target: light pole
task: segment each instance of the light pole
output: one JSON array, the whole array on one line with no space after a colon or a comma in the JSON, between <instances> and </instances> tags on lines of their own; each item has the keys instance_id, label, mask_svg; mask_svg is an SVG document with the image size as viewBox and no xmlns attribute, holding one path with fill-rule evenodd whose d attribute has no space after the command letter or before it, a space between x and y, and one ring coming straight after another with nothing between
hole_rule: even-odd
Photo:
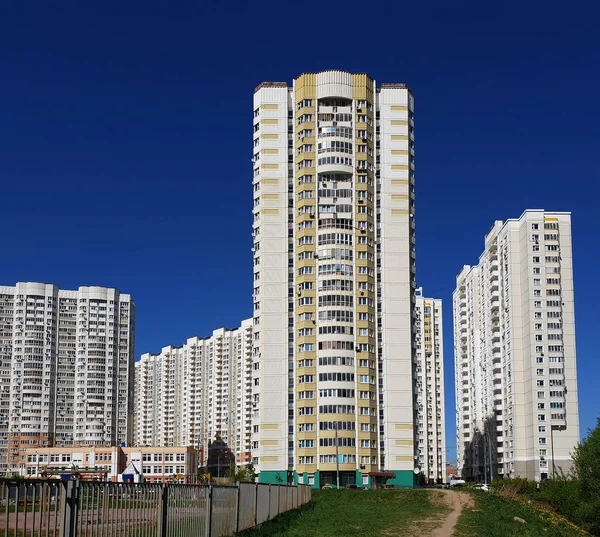
<instances>
[{"instance_id":1,"label":"light pole","mask_svg":"<svg viewBox=\"0 0 600 537\"><path fill-rule=\"evenodd\" d=\"M338 423L336 420L335 425L335 434L336 456L336 484L338 490L340 486L339 479L339 455L338 434Z\"/></svg>"}]
</instances>

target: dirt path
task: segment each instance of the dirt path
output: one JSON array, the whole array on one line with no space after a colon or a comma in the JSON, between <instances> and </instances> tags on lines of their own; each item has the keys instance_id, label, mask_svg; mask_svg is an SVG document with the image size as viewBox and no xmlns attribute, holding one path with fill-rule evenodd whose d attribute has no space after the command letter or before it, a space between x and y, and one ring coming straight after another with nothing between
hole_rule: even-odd
<instances>
[{"instance_id":1,"label":"dirt path","mask_svg":"<svg viewBox=\"0 0 600 537\"><path fill-rule=\"evenodd\" d=\"M471 495L467 493L448 490L439 490L442 494L441 500L453 510L445 517L442 526L438 527L431 533L431 537L452 537L454 534L454 530L459 517L462 511L463 507L469 507L473 505L473 499Z\"/></svg>"}]
</instances>

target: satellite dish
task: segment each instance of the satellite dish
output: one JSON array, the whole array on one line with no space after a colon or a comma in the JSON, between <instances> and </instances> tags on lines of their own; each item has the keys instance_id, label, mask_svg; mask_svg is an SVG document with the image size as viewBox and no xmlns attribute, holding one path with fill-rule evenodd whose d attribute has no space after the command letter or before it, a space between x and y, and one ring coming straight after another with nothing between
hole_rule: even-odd
<instances>
[{"instance_id":1,"label":"satellite dish","mask_svg":"<svg viewBox=\"0 0 600 537\"><path fill-rule=\"evenodd\" d=\"M415 475L418 475L421 471L419 467L415 467L413 471Z\"/></svg>"}]
</instances>

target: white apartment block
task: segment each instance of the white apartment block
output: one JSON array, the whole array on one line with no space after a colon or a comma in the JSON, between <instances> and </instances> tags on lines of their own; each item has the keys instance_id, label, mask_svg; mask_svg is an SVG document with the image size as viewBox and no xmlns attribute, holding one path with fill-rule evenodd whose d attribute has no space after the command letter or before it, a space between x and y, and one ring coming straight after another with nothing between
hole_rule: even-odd
<instances>
[{"instance_id":1,"label":"white apartment block","mask_svg":"<svg viewBox=\"0 0 600 537\"><path fill-rule=\"evenodd\" d=\"M25 461L23 453L26 448L37 446L70 446L100 445L111 446L130 443L131 435L134 347L135 305L130 296L112 288L96 287L80 287L77 291L61 290L55 285L20 281L14 286L0 286L0 460L0 473L20 471Z\"/></svg>"},{"instance_id":2,"label":"white apartment block","mask_svg":"<svg viewBox=\"0 0 600 537\"><path fill-rule=\"evenodd\" d=\"M568 472L572 463L570 454L579 441L578 397L576 366L572 255L570 213L527 210L517 219L496 222L485 238L485 248L477 266L465 266L457 277L457 286L454 292L454 328L457 440L459 470L465 478L481 481L503 476L543 480L562 470Z\"/></svg>"},{"instance_id":3,"label":"white apartment block","mask_svg":"<svg viewBox=\"0 0 600 537\"><path fill-rule=\"evenodd\" d=\"M384 479L399 486L413 486L415 445L413 361L414 357L413 320L415 297L414 148L414 99L406 84L384 84L380 87L367 75L334 70L297 76L291 87L282 82L263 82L254 92L253 153L254 318L253 385L256 407L253 414L253 459L262 482L275 482L290 471L298 481L319 486L334 482L365 484Z\"/></svg>"},{"instance_id":4,"label":"white apartment block","mask_svg":"<svg viewBox=\"0 0 600 537\"><path fill-rule=\"evenodd\" d=\"M145 353L135 365L135 399L134 440L136 446L191 446L201 451L202 463L206 462L208 444L218 435L227 443L239 462L250 462L252 391L252 319L241 322L241 327L229 330L225 328L214 330L212 336L205 338L193 337L180 347L167 346L158 354Z\"/></svg>"},{"instance_id":5,"label":"white apartment block","mask_svg":"<svg viewBox=\"0 0 600 537\"><path fill-rule=\"evenodd\" d=\"M422 295L422 291L419 287L416 294L415 317L416 368L415 377L417 398L415 427L416 431L416 446L415 459L418 467L427 481L442 483L446 481L445 403L444 396L444 369L443 348L442 303L441 299L426 298Z\"/></svg>"}]
</instances>

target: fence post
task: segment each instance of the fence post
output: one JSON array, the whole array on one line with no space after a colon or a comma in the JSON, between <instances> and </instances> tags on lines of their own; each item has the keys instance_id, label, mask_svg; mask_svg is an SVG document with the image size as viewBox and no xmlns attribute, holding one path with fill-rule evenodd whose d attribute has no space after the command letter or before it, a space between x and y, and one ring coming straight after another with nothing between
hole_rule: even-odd
<instances>
[{"instance_id":1,"label":"fence post","mask_svg":"<svg viewBox=\"0 0 600 537\"><path fill-rule=\"evenodd\" d=\"M272 519L271 512L271 484L269 484L268 503L269 505L268 516L267 520L271 520ZM256 495L257 497L258 495L258 489Z\"/></svg>"},{"instance_id":2,"label":"fence post","mask_svg":"<svg viewBox=\"0 0 600 537\"><path fill-rule=\"evenodd\" d=\"M213 500L213 484L209 485L208 494L208 533L207 532L208 537L211 537L212 533L212 522Z\"/></svg>"},{"instance_id":3,"label":"fence post","mask_svg":"<svg viewBox=\"0 0 600 537\"><path fill-rule=\"evenodd\" d=\"M258 483L255 483L255 502L254 515L255 519L254 522L254 526L258 525L257 524L258 516L257 518L258 502ZM270 486L269 484L269 488L270 490Z\"/></svg>"},{"instance_id":4,"label":"fence post","mask_svg":"<svg viewBox=\"0 0 600 537\"><path fill-rule=\"evenodd\" d=\"M237 495L236 508L236 523L235 521L236 527L235 532L237 533L239 530L239 525L240 503L241 498L240 487L240 483L239 480L236 484Z\"/></svg>"},{"instance_id":5,"label":"fence post","mask_svg":"<svg viewBox=\"0 0 600 537\"><path fill-rule=\"evenodd\" d=\"M79 483L79 480L69 480L65 482L65 490L64 499L61 503L63 508L62 517L63 522L62 529L62 537L75 537L76 531Z\"/></svg>"},{"instance_id":6,"label":"fence post","mask_svg":"<svg viewBox=\"0 0 600 537\"><path fill-rule=\"evenodd\" d=\"M168 512L168 505L169 489L167 484L162 483L161 494L161 498L159 514L159 518L158 537L167 537Z\"/></svg>"}]
</instances>

